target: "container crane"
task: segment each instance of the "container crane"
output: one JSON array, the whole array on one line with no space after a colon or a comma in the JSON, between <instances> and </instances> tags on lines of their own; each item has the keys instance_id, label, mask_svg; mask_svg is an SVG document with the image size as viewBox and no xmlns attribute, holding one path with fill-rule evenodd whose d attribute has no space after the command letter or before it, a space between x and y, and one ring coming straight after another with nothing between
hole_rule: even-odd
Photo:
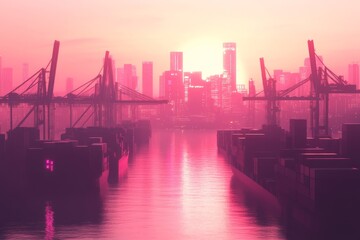
<instances>
[{"instance_id":1,"label":"container crane","mask_svg":"<svg viewBox=\"0 0 360 240\"><path fill-rule=\"evenodd\" d=\"M118 105L133 105L131 106L166 104L168 100L158 100L116 83L113 76L112 60L108 51L106 51L102 71L97 76L65 96L62 97L54 96L54 90L57 65L60 43L59 41L55 41L53 47L52 58L46 68L42 68L14 89L4 96L0 96L0 104L8 104L10 111L10 131L17 127L21 127L32 114L34 115L34 127L38 128L43 126L43 139L53 139L53 134L52 129L54 119L53 114L55 110L53 107L56 104L68 105L70 109L70 127L75 126L79 121L93 107L94 110L86 120L86 123L92 116L94 119L94 125L102 127L112 127L116 125L116 111ZM31 106L29 110L16 126L14 125L13 114L13 108L21 104L27 104ZM90 105L75 123L72 122L72 106L75 105ZM120 95L127 95L128 99L122 99ZM90 89L94 91L89 93ZM77 90L78 94L74 94Z\"/></svg>"},{"instance_id":2,"label":"container crane","mask_svg":"<svg viewBox=\"0 0 360 240\"><path fill-rule=\"evenodd\" d=\"M329 125L329 95L338 93L347 94L353 94L360 93L360 91L356 89L356 85L349 84L340 76L338 76L327 67L316 54L313 40L308 40L308 46L311 70L311 74L310 77L312 85L311 86L311 95L315 97L315 99L311 101L310 110L311 114L310 118L312 131L314 138L318 138L324 136L330 136ZM323 116L320 115L320 100L324 101L322 112L323 112ZM317 68L317 60L324 66Z\"/></svg>"},{"instance_id":3,"label":"container crane","mask_svg":"<svg viewBox=\"0 0 360 240\"><path fill-rule=\"evenodd\" d=\"M310 101L310 120L312 135L315 139L330 135L329 126L329 94L353 94L360 93L360 90L356 89L356 85L349 84L340 76L338 76L327 67L324 64L316 54L313 40L308 40L308 47L311 69L311 73L309 77L284 90L276 91L276 82L272 78L266 79L266 70L263 58L260 58L260 63L263 87L263 96L259 96L261 92L253 96L243 98L243 100L263 100L267 101L267 124L272 125L277 124L277 120L276 116L279 109L276 101ZM305 84L310 81L310 92L308 96L289 96L288 94ZM318 68L317 67L317 58L323 66ZM322 107L323 115L320 114L320 108ZM323 101L322 106L319 101Z\"/></svg>"},{"instance_id":4,"label":"container crane","mask_svg":"<svg viewBox=\"0 0 360 240\"><path fill-rule=\"evenodd\" d=\"M260 57L260 64L262 80L263 87L263 91L259 92L255 96L243 97L243 100L247 100L254 101L256 100L267 101L266 110L266 125L278 125L278 114L280 110L278 103L278 101L297 101L314 100L314 96L289 96L289 94L295 90L309 81L309 77L284 90L277 91L276 86L276 80L271 77L267 69L266 70L264 59ZM261 93L264 96L260 96ZM266 76L269 75L269 78Z\"/></svg>"}]
</instances>

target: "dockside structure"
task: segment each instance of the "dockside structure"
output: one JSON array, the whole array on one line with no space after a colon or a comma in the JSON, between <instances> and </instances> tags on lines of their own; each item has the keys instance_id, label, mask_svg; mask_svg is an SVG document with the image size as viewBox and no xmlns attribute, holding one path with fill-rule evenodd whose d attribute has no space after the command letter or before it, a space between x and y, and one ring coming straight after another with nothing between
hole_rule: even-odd
<instances>
[{"instance_id":1,"label":"dockside structure","mask_svg":"<svg viewBox=\"0 0 360 240\"><path fill-rule=\"evenodd\" d=\"M265 126L261 129L219 130L217 134L217 143L219 151L225 153L233 169L235 175L241 174L255 183L263 190L271 194L283 206L300 209L310 216L323 217L332 216L342 220L340 216L356 216L360 213L359 209L360 191L360 173L359 169L360 161L360 148L358 142L360 135L360 124L343 124L342 138L338 139L328 138L313 139L306 136L306 120L293 118L290 122L290 130L286 131L277 126Z\"/></svg>"}]
</instances>

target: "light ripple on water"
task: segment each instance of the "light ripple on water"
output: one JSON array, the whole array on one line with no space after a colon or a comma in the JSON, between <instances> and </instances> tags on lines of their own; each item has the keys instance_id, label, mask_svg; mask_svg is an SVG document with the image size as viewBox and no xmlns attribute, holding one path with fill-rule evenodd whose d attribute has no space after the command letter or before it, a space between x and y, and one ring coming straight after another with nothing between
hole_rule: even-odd
<instances>
[{"instance_id":1,"label":"light ripple on water","mask_svg":"<svg viewBox=\"0 0 360 240\"><path fill-rule=\"evenodd\" d=\"M154 130L150 145L138 149L134 158L130 163L127 178L121 179L118 184L107 187L102 199L99 209L89 213L90 220L81 218L77 221L70 221L72 224L59 224L64 220L57 217L77 217L76 213L66 212L58 213L54 207L53 235L48 235L57 238L73 238L132 239L284 239L281 226L279 216L275 214L248 198L246 191L241 191L241 186L233 186L231 169L222 156L217 153L216 138L216 131L176 130ZM35 226L21 230L21 234L30 237L35 235L44 238L44 228L46 224L43 219ZM1 229L9 239L17 235L16 230L20 228L19 224L14 226L6 225Z\"/></svg>"}]
</instances>

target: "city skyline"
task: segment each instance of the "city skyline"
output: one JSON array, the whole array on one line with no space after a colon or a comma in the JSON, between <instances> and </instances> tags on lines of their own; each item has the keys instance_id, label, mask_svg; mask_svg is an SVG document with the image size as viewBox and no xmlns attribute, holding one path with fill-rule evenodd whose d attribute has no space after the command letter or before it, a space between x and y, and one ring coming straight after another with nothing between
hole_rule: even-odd
<instances>
[{"instance_id":1,"label":"city skyline","mask_svg":"<svg viewBox=\"0 0 360 240\"><path fill-rule=\"evenodd\" d=\"M2 42L0 49L3 67L14 67L14 84L19 83L22 78L21 69L23 63L28 63L30 74L48 63L52 44L55 39L61 42L57 80L55 89L65 89L66 79L72 77L76 86L94 77L101 67L105 51L109 50L118 67L130 63L141 69L142 62L146 60L154 62L154 83L164 70L168 68L168 53L172 51L180 51L184 53L184 72L193 71L202 71L205 78L211 75L221 73L222 67L222 43L227 42L237 42L237 83L245 84L252 77L258 85L260 78L258 59L264 56L269 70L280 68L292 72L296 71L307 55L306 40L314 39L318 52L325 58L328 66L340 75L348 76L348 63L360 62L360 35L353 30L359 28L359 23L355 21L360 3L352 2L338 3L334 1L318 1L314 3L308 0L297 3L280 0L258 4L246 1L221 1L203 2L177 1L165 2L158 0L151 3L139 1L110 1L99 3L95 1L59 2L40 1L30 2L14 1L3 3L0 12L0 18ZM154 89L155 96L159 89ZM39 12L39 8L47 10Z\"/></svg>"},{"instance_id":2,"label":"city skyline","mask_svg":"<svg viewBox=\"0 0 360 240\"><path fill-rule=\"evenodd\" d=\"M0 239L175 239L224 239L360 239L360 190L358 186L360 179L360 25L359 17L360 1L310 0L295 1L283 0L151 0L64 0L0 1Z\"/></svg>"},{"instance_id":3,"label":"city skyline","mask_svg":"<svg viewBox=\"0 0 360 240\"><path fill-rule=\"evenodd\" d=\"M207 81L211 81L212 77L217 76L223 76L230 79L232 91L236 91L243 94L243 90L249 90L249 81L254 81L256 87L261 91L262 87L262 83L260 79L251 78L244 82L240 81L236 81L236 42L224 42L222 50L222 69L211 75L204 75L203 70L195 71L184 71L183 68L184 63L183 58L184 53L179 51L173 51L169 52L170 58L168 62L168 68L163 69L159 76L154 75L153 66L153 61L143 61L139 72L136 71L137 66L131 63L125 63L123 66L115 65L116 61L113 61L114 73L114 80L123 85L143 93L143 94L154 97L163 97L161 90L161 78L164 72L168 71L180 71L182 75L186 73L199 73L203 76L202 80ZM275 66L273 69L268 69L269 77L273 77L277 82L280 88L287 87L304 79L309 75L309 58L305 57L301 64L293 71ZM22 79L16 79L14 72L21 70L8 66L2 66L2 59L0 55L0 85L3 84L5 77L1 78L2 73L11 71L11 76L6 73L6 79L10 79L10 83L7 83L7 93L29 77L29 63L22 63L21 69ZM350 84L354 84L358 87L360 83L358 74L359 64L353 61L347 65L348 68L346 74L337 74ZM71 79L71 84L72 88L78 86L74 84L74 78L69 76L62 80L56 80L65 83L63 89L55 89L55 93L61 94L69 92L69 79ZM324 62L325 66L330 66L324 61L322 56L318 56L321 60L317 63L320 67ZM186 84L182 76L182 84ZM289 81L285 87L284 81ZM144 73L144 66L147 68ZM151 66L147 67L150 63Z\"/></svg>"}]
</instances>

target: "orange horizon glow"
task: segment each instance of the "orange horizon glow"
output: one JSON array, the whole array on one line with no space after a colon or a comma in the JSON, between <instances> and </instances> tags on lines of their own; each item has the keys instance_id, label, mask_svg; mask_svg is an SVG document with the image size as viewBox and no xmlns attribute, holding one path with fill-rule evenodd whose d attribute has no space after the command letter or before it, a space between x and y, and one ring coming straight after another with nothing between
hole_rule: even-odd
<instances>
[{"instance_id":1,"label":"orange horizon glow","mask_svg":"<svg viewBox=\"0 0 360 240\"><path fill-rule=\"evenodd\" d=\"M222 42L237 42L237 83L246 84L251 77L260 85L260 72L258 59L264 56L269 70L280 69L295 72L303 65L303 61L308 55L306 41L314 38L317 53L323 56L326 64L338 74L347 77L347 64L360 61L360 35L357 31L360 24L357 20L360 3L353 1L338 2L333 0L291 2L283 0L253 2L229 0L221 1L168 1L156 0L149 2L144 0L130 1L111 1L101 2L93 0L80 0L75 2L67 0L61 2L41 0L34 2L27 2L16 0L1 3L0 12L0 34L1 38L0 53L2 60L2 67L14 67L14 85L21 83L22 63L28 63L30 74L47 64L51 57L51 50L54 39L61 42L55 91L62 91L65 87L65 81L67 77L75 78L75 87L94 77L100 69L105 51L109 50L117 66L129 63L136 65L138 78L141 79L141 62L146 61L154 61L154 95L158 96L158 80L161 73L169 68L169 52L179 50L184 52L184 71L202 71L205 78L210 74L221 74L222 66Z\"/></svg>"}]
</instances>

